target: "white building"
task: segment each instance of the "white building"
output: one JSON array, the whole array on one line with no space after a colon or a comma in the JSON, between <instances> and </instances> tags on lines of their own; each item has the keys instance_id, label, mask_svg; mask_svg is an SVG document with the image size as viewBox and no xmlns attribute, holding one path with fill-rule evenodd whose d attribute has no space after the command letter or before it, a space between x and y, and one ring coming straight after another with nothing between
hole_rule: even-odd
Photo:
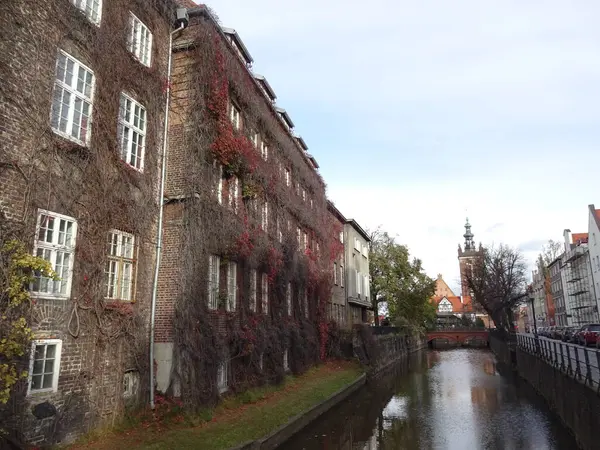
<instances>
[{"instance_id":1,"label":"white building","mask_svg":"<svg viewBox=\"0 0 600 450\"><path fill-rule=\"evenodd\" d=\"M588 242L589 257L592 271L592 276L593 290L598 310L600 311L600 209L595 209L594 204L589 205Z\"/></svg>"}]
</instances>

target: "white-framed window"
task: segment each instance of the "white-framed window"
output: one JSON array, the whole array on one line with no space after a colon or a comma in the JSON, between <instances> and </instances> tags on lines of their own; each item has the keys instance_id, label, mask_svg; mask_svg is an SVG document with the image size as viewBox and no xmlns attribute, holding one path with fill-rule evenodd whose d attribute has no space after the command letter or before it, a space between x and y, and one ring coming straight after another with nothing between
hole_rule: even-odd
<instances>
[{"instance_id":1,"label":"white-framed window","mask_svg":"<svg viewBox=\"0 0 600 450\"><path fill-rule=\"evenodd\" d=\"M269 294L268 277L266 273L262 273L264 274L261 274L262 300L261 298L262 304L262 313L264 314L268 314L269 310Z\"/></svg>"},{"instance_id":2,"label":"white-framed window","mask_svg":"<svg viewBox=\"0 0 600 450\"><path fill-rule=\"evenodd\" d=\"M121 156L122 160L132 167L143 172L144 165L145 143L147 119L146 114L146 109L140 104L122 92L120 100L119 129L121 152Z\"/></svg>"},{"instance_id":3,"label":"white-framed window","mask_svg":"<svg viewBox=\"0 0 600 450\"><path fill-rule=\"evenodd\" d=\"M288 187L291 185L291 173L290 169L286 167L285 170L285 182Z\"/></svg>"},{"instance_id":4,"label":"white-framed window","mask_svg":"<svg viewBox=\"0 0 600 450\"><path fill-rule=\"evenodd\" d=\"M79 9L84 12L87 18L94 24L99 25L101 20L102 8L102 0L71 0L72 3Z\"/></svg>"},{"instance_id":5,"label":"white-framed window","mask_svg":"<svg viewBox=\"0 0 600 450\"><path fill-rule=\"evenodd\" d=\"M288 349L285 349L283 355L283 368L285 372L289 371L288 354Z\"/></svg>"},{"instance_id":6,"label":"white-framed window","mask_svg":"<svg viewBox=\"0 0 600 450\"><path fill-rule=\"evenodd\" d=\"M337 264L335 261L333 264L333 272L334 284L337 285L338 283L338 278L337 280L338 275L337 270Z\"/></svg>"},{"instance_id":7,"label":"white-framed window","mask_svg":"<svg viewBox=\"0 0 600 450\"><path fill-rule=\"evenodd\" d=\"M44 340L34 340L31 345L31 351L29 368L28 387L28 395L40 392L57 392L58 381L60 370L60 364L62 341L58 339L46 339Z\"/></svg>"},{"instance_id":8,"label":"white-framed window","mask_svg":"<svg viewBox=\"0 0 600 450\"><path fill-rule=\"evenodd\" d=\"M108 233L107 258L107 264L105 270L106 287L105 298L129 301L133 300L133 296L135 281L135 240L134 235L117 230L112 230Z\"/></svg>"},{"instance_id":9,"label":"white-framed window","mask_svg":"<svg viewBox=\"0 0 600 450\"><path fill-rule=\"evenodd\" d=\"M303 248L305 251L308 247L308 236L306 232L303 232Z\"/></svg>"},{"instance_id":10,"label":"white-framed window","mask_svg":"<svg viewBox=\"0 0 600 450\"><path fill-rule=\"evenodd\" d=\"M257 295L257 270L251 268L250 275L250 286L249 305L250 311L254 312L256 311Z\"/></svg>"},{"instance_id":11,"label":"white-framed window","mask_svg":"<svg viewBox=\"0 0 600 450\"><path fill-rule=\"evenodd\" d=\"M128 50L143 64L149 68L151 64L151 54L153 37L147 26L138 18L132 13L130 13L130 26L128 44Z\"/></svg>"},{"instance_id":12,"label":"white-framed window","mask_svg":"<svg viewBox=\"0 0 600 450\"><path fill-rule=\"evenodd\" d=\"M291 315L292 307L292 290L291 283L288 282L286 292L286 315Z\"/></svg>"},{"instance_id":13,"label":"white-framed window","mask_svg":"<svg viewBox=\"0 0 600 450\"><path fill-rule=\"evenodd\" d=\"M303 201L306 202L306 191L302 186L301 191L301 196Z\"/></svg>"},{"instance_id":14,"label":"white-framed window","mask_svg":"<svg viewBox=\"0 0 600 450\"><path fill-rule=\"evenodd\" d=\"M361 250L361 245L360 241L356 236L355 238L354 249L358 251L360 254Z\"/></svg>"},{"instance_id":15,"label":"white-framed window","mask_svg":"<svg viewBox=\"0 0 600 450\"><path fill-rule=\"evenodd\" d=\"M231 103L230 104L230 119L234 129L238 131L241 127L241 113L240 111L235 104Z\"/></svg>"},{"instance_id":16,"label":"white-framed window","mask_svg":"<svg viewBox=\"0 0 600 450\"><path fill-rule=\"evenodd\" d=\"M340 285L343 289L344 285L344 266L340 264L340 273L339 277L340 281Z\"/></svg>"},{"instance_id":17,"label":"white-framed window","mask_svg":"<svg viewBox=\"0 0 600 450\"><path fill-rule=\"evenodd\" d=\"M51 126L54 132L78 143L84 145L88 145L91 128L93 98L95 79L93 71L65 52L60 50L57 58L56 73L51 110Z\"/></svg>"},{"instance_id":18,"label":"white-framed window","mask_svg":"<svg viewBox=\"0 0 600 450\"><path fill-rule=\"evenodd\" d=\"M360 295L362 294L362 285L363 283L362 276L359 272L355 271L356 277L355 275L356 282L356 286L357 294Z\"/></svg>"},{"instance_id":19,"label":"white-framed window","mask_svg":"<svg viewBox=\"0 0 600 450\"><path fill-rule=\"evenodd\" d=\"M259 142L259 133L255 132L252 132L251 135L251 141L254 147L257 148L258 148Z\"/></svg>"},{"instance_id":20,"label":"white-framed window","mask_svg":"<svg viewBox=\"0 0 600 450\"><path fill-rule=\"evenodd\" d=\"M228 263L227 278L227 300L226 311L236 311L237 295L237 263L231 261Z\"/></svg>"},{"instance_id":21,"label":"white-framed window","mask_svg":"<svg viewBox=\"0 0 600 450\"><path fill-rule=\"evenodd\" d=\"M220 257L215 255L209 255L208 285L208 308L212 310L218 309L219 298L220 266Z\"/></svg>"},{"instance_id":22,"label":"white-framed window","mask_svg":"<svg viewBox=\"0 0 600 450\"><path fill-rule=\"evenodd\" d=\"M276 223L276 229L278 241L281 243L283 242L283 234L281 228L281 219L278 217L277 216Z\"/></svg>"},{"instance_id":23,"label":"white-framed window","mask_svg":"<svg viewBox=\"0 0 600 450\"><path fill-rule=\"evenodd\" d=\"M139 382L139 372L131 370L124 373L123 382L123 398L130 398L134 396L138 392Z\"/></svg>"},{"instance_id":24,"label":"white-framed window","mask_svg":"<svg viewBox=\"0 0 600 450\"><path fill-rule=\"evenodd\" d=\"M339 235L339 239L341 243L344 243L344 232L342 231L340 231Z\"/></svg>"},{"instance_id":25,"label":"white-framed window","mask_svg":"<svg viewBox=\"0 0 600 450\"><path fill-rule=\"evenodd\" d=\"M310 198L310 208L312 209L314 206L313 198L311 196Z\"/></svg>"},{"instance_id":26,"label":"white-framed window","mask_svg":"<svg viewBox=\"0 0 600 450\"><path fill-rule=\"evenodd\" d=\"M240 183L238 178L234 176L229 181L229 207L236 213L238 212L239 200Z\"/></svg>"},{"instance_id":27,"label":"white-framed window","mask_svg":"<svg viewBox=\"0 0 600 450\"><path fill-rule=\"evenodd\" d=\"M223 201L223 168L221 164L216 161L213 161L213 167L216 179L214 191L220 205Z\"/></svg>"},{"instance_id":28,"label":"white-framed window","mask_svg":"<svg viewBox=\"0 0 600 450\"><path fill-rule=\"evenodd\" d=\"M259 356L259 368L262 373L264 366L264 352L261 352Z\"/></svg>"},{"instance_id":29,"label":"white-framed window","mask_svg":"<svg viewBox=\"0 0 600 450\"><path fill-rule=\"evenodd\" d=\"M297 242L298 248L301 248L301 243L302 243L301 239L302 239L301 231L299 227L297 227Z\"/></svg>"},{"instance_id":30,"label":"white-framed window","mask_svg":"<svg viewBox=\"0 0 600 450\"><path fill-rule=\"evenodd\" d=\"M368 257L368 244L363 244L362 247L362 254L364 257Z\"/></svg>"},{"instance_id":31,"label":"white-framed window","mask_svg":"<svg viewBox=\"0 0 600 450\"><path fill-rule=\"evenodd\" d=\"M34 280L31 286L32 296L39 297L68 298L70 294L75 244L76 240L77 223L74 218L39 209L37 219L36 236L34 243L34 255L44 259L50 262L60 280L55 280L45 277L38 273L34 274Z\"/></svg>"},{"instance_id":32,"label":"white-framed window","mask_svg":"<svg viewBox=\"0 0 600 450\"><path fill-rule=\"evenodd\" d=\"M265 162L268 158L268 154L269 152L268 147L264 140L262 141L261 142L261 156Z\"/></svg>"},{"instance_id":33,"label":"white-framed window","mask_svg":"<svg viewBox=\"0 0 600 450\"><path fill-rule=\"evenodd\" d=\"M217 386L219 394L221 394L227 391L229 387L229 379L230 365L230 361L228 356L227 356L219 363L217 373Z\"/></svg>"},{"instance_id":34,"label":"white-framed window","mask_svg":"<svg viewBox=\"0 0 600 450\"><path fill-rule=\"evenodd\" d=\"M369 276L367 275L363 275L363 283L364 281L363 293L366 299L370 298L369 297Z\"/></svg>"},{"instance_id":35,"label":"white-framed window","mask_svg":"<svg viewBox=\"0 0 600 450\"><path fill-rule=\"evenodd\" d=\"M267 203L266 199L262 205L261 218L261 226L264 231L268 231L268 201Z\"/></svg>"}]
</instances>

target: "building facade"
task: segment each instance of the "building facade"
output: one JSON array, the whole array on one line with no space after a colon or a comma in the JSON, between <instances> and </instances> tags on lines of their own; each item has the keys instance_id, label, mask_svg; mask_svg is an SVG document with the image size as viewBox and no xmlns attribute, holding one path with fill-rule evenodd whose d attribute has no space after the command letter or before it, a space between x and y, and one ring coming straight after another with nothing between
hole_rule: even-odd
<instances>
[{"instance_id":1,"label":"building facade","mask_svg":"<svg viewBox=\"0 0 600 450\"><path fill-rule=\"evenodd\" d=\"M281 379L288 370L299 374L324 355L323 325L327 320L327 306L331 298L332 276L330 265L340 257L341 250L327 206L324 183L303 139L295 134L293 121L287 111L276 105L275 93L264 76L254 74L252 56L235 30L221 27L205 6L188 9L190 24L174 41L170 142L165 195L164 251L159 278L156 331L157 389L162 392L172 392L194 406L213 402L226 392Z\"/></svg>"},{"instance_id":2,"label":"building facade","mask_svg":"<svg viewBox=\"0 0 600 450\"><path fill-rule=\"evenodd\" d=\"M593 290L597 306L600 312L600 209L595 209L594 205L592 204L588 206L588 214L589 218L588 227L588 234L589 238L588 245L588 249L592 274Z\"/></svg>"},{"instance_id":3,"label":"building facade","mask_svg":"<svg viewBox=\"0 0 600 450\"><path fill-rule=\"evenodd\" d=\"M333 274L333 283L331 301L328 307L328 314L329 318L337 323L340 328L348 328L350 323L348 310L349 311L347 295L347 278L346 253L343 249L340 255L333 262L332 272ZM337 239L342 249L345 248L344 231L344 227L346 220L342 214L331 201L328 201L328 209L331 215L331 218L335 225L333 239Z\"/></svg>"},{"instance_id":4,"label":"building facade","mask_svg":"<svg viewBox=\"0 0 600 450\"><path fill-rule=\"evenodd\" d=\"M572 233L568 230L564 230L565 249L565 253L562 260L566 288L564 292L567 317L570 321L569 325L580 326L590 323L598 323L598 305L595 297L595 293L591 262L588 246L588 233Z\"/></svg>"},{"instance_id":5,"label":"building facade","mask_svg":"<svg viewBox=\"0 0 600 450\"><path fill-rule=\"evenodd\" d=\"M370 289L369 257L370 239L368 235L356 221L352 219L347 219L344 228L344 249L346 273L346 286L347 302L349 310L348 320L350 324L358 324L368 322L367 310L371 308Z\"/></svg>"},{"instance_id":6,"label":"building facade","mask_svg":"<svg viewBox=\"0 0 600 450\"><path fill-rule=\"evenodd\" d=\"M0 407L0 421L16 440L43 446L66 441L95 426L113 424L127 406L142 403L147 397L148 346L147 341L156 231L158 177L164 137L165 97L164 87L167 71L169 34L175 22L176 4L170 1L93 1L50 0L45 2L13 1L0 3L0 23L5 37L0 44L1 74L0 115L0 246L14 240L23 243L33 254L50 262L58 279L37 276L29 289L33 304L26 317L34 337L22 363L29 376L15 385L9 403Z\"/></svg>"},{"instance_id":7,"label":"building facade","mask_svg":"<svg viewBox=\"0 0 600 450\"><path fill-rule=\"evenodd\" d=\"M468 285L468 274L472 273L474 264L476 264L478 259L483 258L483 248L481 244L477 250L474 240L474 235L471 230L471 225L467 217L465 225L464 244L464 250L459 243L458 250L458 256L461 281L461 296L465 297L467 296L472 297L472 293Z\"/></svg>"},{"instance_id":8,"label":"building facade","mask_svg":"<svg viewBox=\"0 0 600 450\"><path fill-rule=\"evenodd\" d=\"M550 316L546 299L546 281L543 273L538 270L532 271L532 282L531 286L535 312L535 316L536 324L538 327L554 325L554 316ZM532 322L533 324L533 317Z\"/></svg>"}]
</instances>

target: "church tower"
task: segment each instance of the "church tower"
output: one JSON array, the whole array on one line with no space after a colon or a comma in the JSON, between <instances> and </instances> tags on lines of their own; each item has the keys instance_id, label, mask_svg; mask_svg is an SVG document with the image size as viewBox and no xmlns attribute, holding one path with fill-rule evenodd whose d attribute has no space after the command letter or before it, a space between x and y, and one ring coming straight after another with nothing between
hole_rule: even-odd
<instances>
[{"instance_id":1,"label":"church tower","mask_svg":"<svg viewBox=\"0 0 600 450\"><path fill-rule=\"evenodd\" d=\"M474 235L471 230L471 225L467 217L465 226L464 243L464 251L459 244L458 251L458 256L461 281L461 294L463 297L472 295L468 287L468 284L466 278L467 271L472 271L472 267L476 260L483 256L483 249L480 243L478 250L476 247L474 240Z\"/></svg>"}]
</instances>

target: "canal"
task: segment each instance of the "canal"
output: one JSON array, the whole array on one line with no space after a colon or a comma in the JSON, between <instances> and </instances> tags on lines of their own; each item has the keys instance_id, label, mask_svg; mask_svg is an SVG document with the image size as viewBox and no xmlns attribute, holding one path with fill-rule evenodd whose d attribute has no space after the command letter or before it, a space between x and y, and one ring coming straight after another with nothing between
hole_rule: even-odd
<instances>
[{"instance_id":1,"label":"canal","mask_svg":"<svg viewBox=\"0 0 600 450\"><path fill-rule=\"evenodd\" d=\"M475 450L479 449L494 450L508 449L521 450L572 450L577 448L574 439L550 412L542 400L527 383L497 365L493 354L486 350L457 349L442 351L432 350L415 355L400 367L366 386L353 396L330 411L283 446L287 450L419 450L424 449Z\"/></svg>"}]
</instances>

